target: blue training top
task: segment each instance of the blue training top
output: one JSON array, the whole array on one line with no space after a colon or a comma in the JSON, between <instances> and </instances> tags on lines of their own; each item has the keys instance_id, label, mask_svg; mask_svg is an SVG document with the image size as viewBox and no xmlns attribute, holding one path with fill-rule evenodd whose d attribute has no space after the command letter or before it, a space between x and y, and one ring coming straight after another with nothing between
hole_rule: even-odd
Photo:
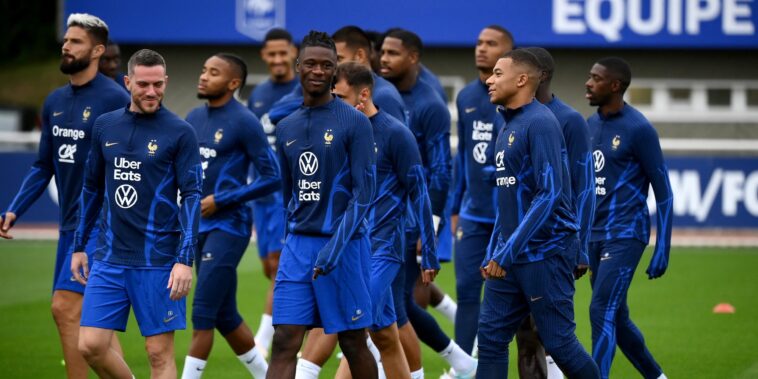
<instances>
[{"instance_id":1,"label":"blue training top","mask_svg":"<svg viewBox=\"0 0 758 379\"><path fill-rule=\"evenodd\" d=\"M592 115L588 120L593 149L597 203L591 237L591 241L633 238L647 244L650 236L650 220L647 204L647 197L651 183L655 195L657 207L657 225L656 256L667 259L670 246L672 219L673 196L666 167L657 133L648 120L637 110L629 104L624 104L623 108L617 113L604 116L599 113Z\"/></svg>"},{"instance_id":2,"label":"blue training top","mask_svg":"<svg viewBox=\"0 0 758 379\"><path fill-rule=\"evenodd\" d=\"M137 267L169 267L176 263L192 265L196 249L202 187L202 173L197 139L192 126L162 106L153 114L132 113L128 107L102 115L95 122L92 145L87 164L80 201L81 209L79 223L75 236L75 251L82 251L97 217L101 213L101 231L94 259L113 264ZM182 202L178 206L179 195Z\"/></svg>"},{"instance_id":3,"label":"blue training top","mask_svg":"<svg viewBox=\"0 0 758 379\"><path fill-rule=\"evenodd\" d=\"M456 164L457 170L455 191L453 196L452 213L457 214L462 218L477 222L495 224L495 189L493 177L494 171L494 151L496 138L504 123L502 118L497 112L497 107L491 103L486 84L477 79L468 84L457 96L456 104L458 113L458 153L456 157Z\"/></svg>"},{"instance_id":4,"label":"blue training top","mask_svg":"<svg viewBox=\"0 0 758 379\"><path fill-rule=\"evenodd\" d=\"M578 226L572 204L566 147L558 121L547 107L533 99L531 103L516 109L502 110L506 126L496 140L496 182L498 189L498 213L492 241L483 265L491 259L506 267L517 264L539 261L564 251L576 236Z\"/></svg>"},{"instance_id":5,"label":"blue training top","mask_svg":"<svg viewBox=\"0 0 758 379\"><path fill-rule=\"evenodd\" d=\"M249 237L253 220L252 211L248 206L243 206L245 202L272 193L281 187L281 181L278 164L272 148L268 144L260 122L252 113L236 100L232 99L221 107L216 108L201 106L194 109L187 115L187 120L194 128L198 138L203 174L203 197L213 194L218 211L208 218L201 218L199 231L203 233L218 229L242 237ZM252 162L257 173L253 182L247 184L247 175Z\"/></svg>"},{"instance_id":6,"label":"blue training top","mask_svg":"<svg viewBox=\"0 0 758 379\"><path fill-rule=\"evenodd\" d=\"M365 115L338 99L333 99L326 104L316 107L303 106L280 122L276 127L277 151L282 172L284 202L286 206L287 232L297 234L330 237L330 240L318 255L315 267L327 273L335 268L346 245L351 239L359 237L366 232L365 217L374 198L375 186L375 154L370 154L374 147L371 123Z\"/></svg>"},{"instance_id":7,"label":"blue training top","mask_svg":"<svg viewBox=\"0 0 758 379\"><path fill-rule=\"evenodd\" d=\"M427 191L421 159L414 137L408 128L395 118L380 110L377 114L370 118L376 147L377 194L368 215L371 231L372 253L376 256L399 262L404 262L405 245L404 245L406 213L407 208L411 210L420 227L422 244L422 269L440 269L439 262L436 253L436 244L430 202ZM406 207L406 203L410 203L410 207Z\"/></svg>"},{"instance_id":8,"label":"blue training top","mask_svg":"<svg viewBox=\"0 0 758 379\"><path fill-rule=\"evenodd\" d=\"M83 174L92 139L92 127L96 119L103 114L121 108L130 101L128 93L113 80L99 72L92 81L80 86L68 84L53 91L46 99L42 108L41 123L41 135L37 159L24 179L21 187L7 210L16 214L18 220L47 188L50 179L54 176L58 194L60 210L59 217L59 230L64 231L76 230L79 208L79 197L81 193Z\"/></svg>"},{"instance_id":9,"label":"blue training top","mask_svg":"<svg viewBox=\"0 0 758 379\"><path fill-rule=\"evenodd\" d=\"M588 251L589 237L595 210L594 181L595 181L590 144L589 128L584 118L575 110L561 101L558 97L554 96L552 100L545 104L553 113L560 124L566 144L569 166L570 178L572 189L572 201L580 228L579 235L581 246L578 258L578 263L588 265L589 263Z\"/></svg>"}]
</instances>

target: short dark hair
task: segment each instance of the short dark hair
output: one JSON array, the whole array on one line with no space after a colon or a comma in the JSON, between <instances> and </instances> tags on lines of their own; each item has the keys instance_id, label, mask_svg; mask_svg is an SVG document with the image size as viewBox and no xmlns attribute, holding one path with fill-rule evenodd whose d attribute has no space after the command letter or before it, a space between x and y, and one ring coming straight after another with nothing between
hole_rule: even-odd
<instances>
[{"instance_id":1,"label":"short dark hair","mask_svg":"<svg viewBox=\"0 0 758 379\"><path fill-rule=\"evenodd\" d=\"M340 28L332 36L333 42L345 42L347 47L357 50L362 47L367 54L371 53L371 41L367 34L360 28L356 26L351 25Z\"/></svg>"},{"instance_id":2,"label":"short dark hair","mask_svg":"<svg viewBox=\"0 0 758 379\"><path fill-rule=\"evenodd\" d=\"M383 33L381 33L377 31L367 30L368 31L364 31L367 37L368 37L372 44L373 49L378 52L381 51L381 47L383 40L384 36Z\"/></svg>"},{"instance_id":3,"label":"short dark hair","mask_svg":"<svg viewBox=\"0 0 758 379\"><path fill-rule=\"evenodd\" d=\"M630 65L623 59L619 57L606 57L598 60L596 63L604 67L612 75L614 79L619 80L621 84L621 89L622 95L630 85L632 79L632 75Z\"/></svg>"},{"instance_id":4,"label":"short dark hair","mask_svg":"<svg viewBox=\"0 0 758 379\"><path fill-rule=\"evenodd\" d=\"M293 39L290 33L286 30L282 28L271 28L266 34L263 41L264 46L268 41L275 40L285 40L290 43L292 43Z\"/></svg>"},{"instance_id":5,"label":"short dark hair","mask_svg":"<svg viewBox=\"0 0 758 379\"><path fill-rule=\"evenodd\" d=\"M302 40L300 50L302 52L308 47L323 47L332 50L336 55L336 48L333 40L327 33L314 30L311 30Z\"/></svg>"},{"instance_id":6,"label":"short dark hair","mask_svg":"<svg viewBox=\"0 0 758 379\"><path fill-rule=\"evenodd\" d=\"M506 53L501 58L509 58L517 65L525 66L531 71L537 72L541 71L541 66L538 57L532 52L527 49L523 48L519 48Z\"/></svg>"},{"instance_id":7,"label":"short dark hair","mask_svg":"<svg viewBox=\"0 0 758 379\"><path fill-rule=\"evenodd\" d=\"M546 73L547 77L546 81L550 81L553 76L555 68L555 63L553 58L551 54L545 49L541 47L528 47L523 49L528 51L535 55L540 65L540 70Z\"/></svg>"},{"instance_id":8,"label":"short dark hair","mask_svg":"<svg viewBox=\"0 0 758 379\"><path fill-rule=\"evenodd\" d=\"M371 90L373 90L374 82L372 71L368 68L356 62L346 62L338 65L335 74L335 80L339 81L344 78L350 86L354 88L361 87L367 87Z\"/></svg>"},{"instance_id":9,"label":"short dark hair","mask_svg":"<svg viewBox=\"0 0 758 379\"><path fill-rule=\"evenodd\" d=\"M109 39L109 30L107 24L102 20L96 16L85 13L72 13L67 20L67 27L78 27L85 30L93 41L95 45L100 44L106 46Z\"/></svg>"},{"instance_id":10,"label":"short dark hair","mask_svg":"<svg viewBox=\"0 0 758 379\"><path fill-rule=\"evenodd\" d=\"M130 58L127 65L128 71L128 75L133 75L135 66L139 65L149 67L158 66L162 66L166 69L166 64L164 58L160 54L155 51L148 49L141 49L133 54Z\"/></svg>"},{"instance_id":11,"label":"short dark hair","mask_svg":"<svg viewBox=\"0 0 758 379\"><path fill-rule=\"evenodd\" d=\"M415 52L416 52L420 57L423 49L423 44L421 39L418 35L411 31L404 29L397 28L393 28L386 33L385 38L389 37L396 38L401 40L402 44L405 48Z\"/></svg>"},{"instance_id":12,"label":"short dark hair","mask_svg":"<svg viewBox=\"0 0 758 379\"><path fill-rule=\"evenodd\" d=\"M506 28L496 24L491 24L484 28L485 29L490 29L495 30L503 34L510 43L512 47L515 47L515 40L511 32L507 29Z\"/></svg>"},{"instance_id":13,"label":"short dark hair","mask_svg":"<svg viewBox=\"0 0 758 379\"><path fill-rule=\"evenodd\" d=\"M247 66L245 62L242 58L237 55L230 53L221 52L213 55L227 62L232 68L234 75L241 80L241 84L239 88L243 88L245 86L248 73Z\"/></svg>"}]
</instances>

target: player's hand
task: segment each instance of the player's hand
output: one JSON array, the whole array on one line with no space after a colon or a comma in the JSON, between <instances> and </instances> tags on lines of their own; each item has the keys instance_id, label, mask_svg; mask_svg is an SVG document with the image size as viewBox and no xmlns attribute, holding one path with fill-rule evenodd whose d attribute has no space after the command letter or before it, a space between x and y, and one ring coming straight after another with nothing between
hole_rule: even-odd
<instances>
[{"instance_id":1,"label":"player's hand","mask_svg":"<svg viewBox=\"0 0 758 379\"><path fill-rule=\"evenodd\" d=\"M451 215L450 220L451 226L450 224L452 235L455 236L456 236L457 229L459 217L456 213L455 215Z\"/></svg>"},{"instance_id":2,"label":"player's hand","mask_svg":"<svg viewBox=\"0 0 758 379\"><path fill-rule=\"evenodd\" d=\"M170 300L178 300L188 295L191 287L192 277L192 267L179 263L175 263L171 271L167 287L170 291Z\"/></svg>"},{"instance_id":3,"label":"player's hand","mask_svg":"<svg viewBox=\"0 0 758 379\"><path fill-rule=\"evenodd\" d=\"M214 195L212 194L207 196L201 200L201 217L207 218L213 215L218 209L216 205Z\"/></svg>"},{"instance_id":4,"label":"player's hand","mask_svg":"<svg viewBox=\"0 0 758 379\"><path fill-rule=\"evenodd\" d=\"M668 259L656 259L656 254L654 254L649 266L646 271L648 275L649 279L655 279L661 277L666 271L668 263Z\"/></svg>"},{"instance_id":5,"label":"player's hand","mask_svg":"<svg viewBox=\"0 0 758 379\"><path fill-rule=\"evenodd\" d=\"M436 269L422 269L421 272L422 283L426 286L427 286L432 283L440 271Z\"/></svg>"},{"instance_id":6,"label":"player's hand","mask_svg":"<svg viewBox=\"0 0 758 379\"><path fill-rule=\"evenodd\" d=\"M506 272L495 260L490 260L487 265L487 266L482 269L483 274L485 279L500 279L505 278Z\"/></svg>"},{"instance_id":7,"label":"player's hand","mask_svg":"<svg viewBox=\"0 0 758 379\"><path fill-rule=\"evenodd\" d=\"M314 272L312 278L314 280L316 280L318 276L322 275L326 275L325 274L322 268L316 267L314 267Z\"/></svg>"},{"instance_id":8,"label":"player's hand","mask_svg":"<svg viewBox=\"0 0 758 379\"><path fill-rule=\"evenodd\" d=\"M71 272L75 280L82 285L86 285L89 273L88 258L87 254L83 252L75 252L72 254L71 265Z\"/></svg>"},{"instance_id":9,"label":"player's hand","mask_svg":"<svg viewBox=\"0 0 758 379\"><path fill-rule=\"evenodd\" d=\"M13 236L9 232L13 225L16 219L15 213L11 212L6 212L4 217L0 216L0 237L7 239L13 239Z\"/></svg>"},{"instance_id":10,"label":"player's hand","mask_svg":"<svg viewBox=\"0 0 758 379\"><path fill-rule=\"evenodd\" d=\"M422 254L422 243L420 237L417 241L416 246L416 254L417 256L421 256Z\"/></svg>"},{"instance_id":11,"label":"player's hand","mask_svg":"<svg viewBox=\"0 0 758 379\"><path fill-rule=\"evenodd\" d=\"M574 270L574 274L575 280L577 280L581 278L581 277L585 275L589 268L589 266L585 264L578 264Z\"/></svg>"}]
</instances>

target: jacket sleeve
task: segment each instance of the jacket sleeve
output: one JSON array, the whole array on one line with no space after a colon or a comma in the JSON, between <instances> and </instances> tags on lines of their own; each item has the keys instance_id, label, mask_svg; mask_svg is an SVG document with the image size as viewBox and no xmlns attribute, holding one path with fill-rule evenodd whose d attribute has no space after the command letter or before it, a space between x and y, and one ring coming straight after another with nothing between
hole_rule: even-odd
<instances>
[{"instance_id":1,"label":"jacket sleeve","mask_svg":"<svg viewBox=\"0 0 758 379\"><path fill-rule=\"evenodd\" d=\"M229 190L221 191L214 194L214 200L219 207L239 206L245 202L274 192L281 187L280 170L274 153L267 141L261 125L255 116L245 117L246 123L240 126L241 133L240 137L247 156L252 162L256 170L255 178L251 183Z\"/></svg>"},{"instance_id":2,"label":"jacket sleeve","mask_svg":"<svg viewBox=\"0 0 758 379\"><path fill-rule=\"evenodd\" d=\"M589 265L588 248L594 214L596 198L594 191L594 170L592 153L590 144L589 129L585 120L578 114L574 114L568 121L564 133L566 141L569 164L569 169L571 180L576 214L580 229L579 233L580 245L577 263Z\"/></svg>"},{"instance_id":3,"label":"jacket sleeve","mask_svg":"<svg viewBox=\"0 0 758 379\"><path fill-rule=\"evenodd\" d=\"M8 207L6 211L15 213L18 220L40 196L44 192L55 172L54 167L54 148L52 135L49 123L50 112L47 100L43 107L42 118L41 133L37 159L33 164L23 181L21 187Z\"/></svg>"},{"instance_id":4,"label":"jacket sleeve","mask_svg":"<svg viewBox=\"0 0 758 379\"><path fill-rule=\"evenodd\" d=\"M95 122L92 129L93 131L90 151L85 166L83 182L83 186L79 200L79 220L76 232L74 238L74 252L83 252L87 243L91 231L95 224L98 215L103 206L103 202L105 189L105 162L102 153L101 137L103 129L103 117L99 117Z\"/></svg>"},{"instance_id":5,"label":"jacket sleeve","mask_svg":"<svg viewBox=\"0 0 758 379\"><path fill-rule=\"evenodd\" d=\"M425 144L426 160L429 166L429 185L428 189L432 207L432 211L434 215L445 218L443 216L447 203L447 199L451 178L450 127L450 116L446 107L440 103L429 107L422 116L424 124L423 128L425 136L424 143Z\"/></svg>"},{"instance_id":6,"label":"jacket sleeve","mask_svg":"<svg viewBox=\"0 0 758 379\"><path fill-rule=\"evenodd\" d=\"M179 139L175 167L175 172L181 197L179 219L181 227L181 238L177 253L177 258L176 262L192 266L197 245L200 214L200 203L202 192L202 170L200 161L198 141L193 129L188 125L186 130Z\"/></svg>"},{"instance_id":7,"label":"jacket sleeve","mask_svg":"<svg viewBox=\"0 0 758 379\"><path fill-rule=\"evenodd\" d=\"M371 124L367 117L358 117L352 128L352 137L348 149L348 162L353 186L352 190L353 196L349 202L335 233L326 245L319 253L314 268L320 268L326 274L335 268L344 249L361 225L364 224L366 215L373 201L375 195L376 179L375 154L367 153L374 151L374 142Z\"/></svg>"},{"instance_id":8,"label":"jacket sleeve","mask_svg":"<svg viewBox=\"0 0 758 379\"><path fill-rule=\"evenodd\" d=\"M413 217L417 220L419 226L422 245L421 268L426 269L440 269L440 264L436 253L437 249L437 242L434 227L430 201L427 190L423 167L417 145L411 133L407 130L407 133L401 133L393 140L392 149L394 169L400 181L408 194L409 200L409 208L413 213Z\"/></svg>"}]
</instances>

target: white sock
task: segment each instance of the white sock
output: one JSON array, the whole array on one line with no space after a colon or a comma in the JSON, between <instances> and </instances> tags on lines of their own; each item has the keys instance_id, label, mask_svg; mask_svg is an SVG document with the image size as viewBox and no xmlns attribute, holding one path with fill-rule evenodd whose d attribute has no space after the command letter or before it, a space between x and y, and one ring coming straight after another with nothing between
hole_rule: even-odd
<instances>
[{"instance_id":1,"label":"white sock","mask_svg":"<svg viewBox=\"0 0 758 379\"><path fill-rule=\"evenodd\" d=\"M320 372L322 368L314 363L301 358L297 362L295 379L318 379Z\"/></svg>"},{"instance_id":2,"label":"white sock","mask_svg":"<svg viewBox=\"0 0 758 379\"><path fill-rule=\"evenodd\" d=\"M369 350L372 354L374 358L377 363L381 362L381 356L379 351L377 347L373 342L370 337L367 337L367 346Z\"/></svg>"},{"instance_id":3,"label":"white sock","mask_svg":"<svg viewBox=\"0 0 758 379\"><path fill-rule=\"evenodd\" d=\"M479 336L475 337L473 344L472 352L471 356L475 358L475 359L478 358L478 337Z\"/></svg>"},{"instance_id":4,"label":"white sock","mask_svg":"<svg viewBox=\"0 0 758 379\"><path fill-rule=\"evenodd\" d=\"M186 356L181 378L184 379L201 379L204 369L206 365L207 361L196 358L190 356Z\"/></svg>"},{"instance_id":5,"label":"white sock","mask_svg":"<svg viewBox=\"0 0 758 379\"><path fill-rule=\"evenodd\" d=\"M433 307L449 320L454 323L455 321L457 309L457 304L449 295L445 294L445 295L441 302Z\"/></svg>"},{"instance_id":6,"label":"white sock","mask_svg":"<svg viewBox=\"0 0 758 379\"><path fill-rule=\"evenodd\" d=\"M250 351L238 356L239 359L253 376L254 378L259 379L264 379L266 375L268 369L268 365L266 361L254 346Z\"/></svg>"},{"instance_id":7,"label":"white sock","mask_svg":"<svg viewBox=\"0 0 758 379\"><path fill-rule=\"evenodd\" d=\"M460 374L465 375L469 373L476 368L476 360L467 354L452 340L451 340L449 345L441 352L439 354L442 358L446 360L455 371Z\"/></svg>"},{"instance_id":8,"label":"white sock","mask_svg":"<svg viewBox=\"0 0 758 379\"><path fill-rule=\"evenodd\" d=\"M564 376L561 370L555 362L552 357L548 355L546 357L547 375L547 379L564 379Z\"/></svg>"},{"instance_id":9,"label":"white sock","mask_svg":"<svg viewBox=\"0 0 758 379\"><path fill-rule=\"evenodd\" d=\"M667 379L666 375L662 373L657 379Z\"/></svg>"},{"instance_id":10,"label":"white sock","mask_svg":"<svg viewBox=\"0 0 758 379\"><path fill-rule=\"evenodd\" d=\"M411 379L424 379L424 372L423 368L420 369L416 371L412 372L411 373Z\"/></svg>"},{"instance_id":11,"label":"white sock","mask_svg":"<svg viewBox=\"0 0 758 379\"><path fill-rule=\"evenodd\" d=\"M271 346L274 333L274 329L272 323L272 316L264 313L262 315L259 327L254 338L256 343L263 350L268 351Z\"/></svg>"}]
</instances>

